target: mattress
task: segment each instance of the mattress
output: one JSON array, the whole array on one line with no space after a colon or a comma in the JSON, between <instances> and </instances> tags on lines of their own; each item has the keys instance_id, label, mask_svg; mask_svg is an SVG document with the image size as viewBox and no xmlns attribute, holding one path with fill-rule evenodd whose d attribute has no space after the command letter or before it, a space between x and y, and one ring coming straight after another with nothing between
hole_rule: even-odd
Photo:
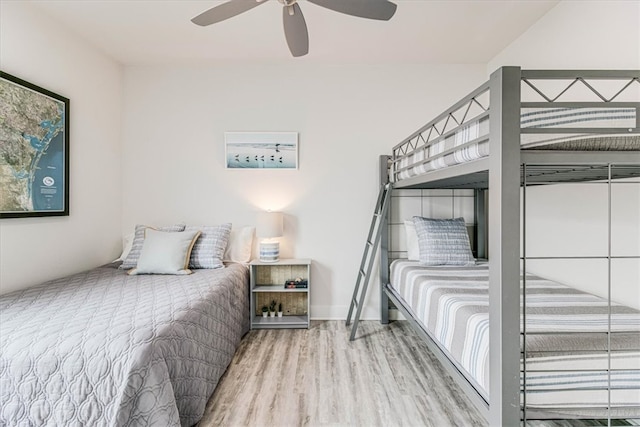
<instances>
[{"instance_id":1,"label":"mattress","mask_svg":"<svg viewBox=\"0 0 640 427\"><path fill-rule=\"evenodd\" d=\"M489 155L489 116L482 115L449 133L427 148L421 147L401 158L394 166L396 180L408 178L435 170L485 157ZM636 127L636 108L556 108L552 109L530 108L522 108L521 113L521 129L552 128L560 129L568 127L628 129ZM521 148L527 150L597 151L621 151L640 150L640 134L623 135L619 134L561 133L547 133L541 134L521 133Z\"/></svg>"},{"instance_id":2,"label":"mattress","mask_svg":"<svg viewBox=\"0 0 640 427\"><path fill-rule=\"evenodd\" d=\"M0 425L128 426L133 425L191 426L202 417L206 403L231 360L242 337L249 328L248 272L246 266L234 265L214 270L194 270L194 274L181 276L151 275L129 276L114 263L85 272L0 297Z\"/></svg>"},{"instance_id":3,"label":"mattress","mask_svg":"<svg viewBox=\"0 0 640 427\"><path fill-rule=\"evenodd\" d=\"M561 414L565 416L605 416L609 398L608 383L611 376L611 416L640 418L640 311L613 303L611 310L611 372L607 371L609 360L607 351L608 303L599 297L527 273L526 359L521 357L521 366L526 365L526 403L528 410L540 414ZM411 314L483 397L488 401L489 382L489 321L488 264L465 267L423 267L417 261L397 260L391 264L391 289ZM521 384L525 379L521 374Z\"/></svg>"}]
</instances>

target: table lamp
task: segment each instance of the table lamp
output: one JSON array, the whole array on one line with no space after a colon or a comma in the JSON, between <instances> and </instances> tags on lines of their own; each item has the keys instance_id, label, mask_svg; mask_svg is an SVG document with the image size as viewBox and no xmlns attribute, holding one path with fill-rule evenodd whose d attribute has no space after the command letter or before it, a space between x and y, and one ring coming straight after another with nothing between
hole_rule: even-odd
<instances>
[{"instance_id":1,"label":"table lamp","mask_svg":"<svg viewBox=\"0 0 640 427\"><path fill-rule=\"evenodd\" d=\"M276 238L283 236L283 216L281 212L266 211L259 214L257 224L257 235L261 238L259 246L259 256L261 262L277 262L279 259L279 243Z\"/></svg>"}]
</instances>

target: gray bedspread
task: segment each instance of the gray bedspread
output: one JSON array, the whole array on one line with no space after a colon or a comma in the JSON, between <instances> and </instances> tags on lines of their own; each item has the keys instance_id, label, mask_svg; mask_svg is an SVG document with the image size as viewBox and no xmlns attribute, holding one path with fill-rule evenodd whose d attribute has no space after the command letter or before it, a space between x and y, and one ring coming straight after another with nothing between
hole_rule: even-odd
<instances>
[{"instance_id":1,"label":"gray bedspread","mask_svg":"<svg viewBox=\"0 0 640 427\"><path fill-rule=\"evenodd\" d=\"M231 360L242 337L249 327L248 269L238 264L215 270L194 270L194 274L186 276L149 275L129 276L112 264L0 297L0 425L114 426L135 425L193 425L202 417L206 403Z\"/></svg>"}]
</instances>

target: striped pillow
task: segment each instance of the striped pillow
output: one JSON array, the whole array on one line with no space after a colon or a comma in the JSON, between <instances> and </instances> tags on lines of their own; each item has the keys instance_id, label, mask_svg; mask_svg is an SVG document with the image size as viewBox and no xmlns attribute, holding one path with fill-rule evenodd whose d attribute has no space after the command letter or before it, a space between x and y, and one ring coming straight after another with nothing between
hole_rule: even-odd
<instances>
[{"instance_id":1,"label":"striped pillow","mask_svg":"<svg viewBox=\"0 0 640 427\"><path fill-rule=\"evenodd\" d=\"M455 265L459 266L474 265L475 260L471 251L469 239L465 223L463 218L447 219L433 219L414 216L413 219L418 237L419 250L420 256L420 263L425 266L446 265Z\"/></svg>"},{"instance_id":2,"label":"striped pillow","mask_svg":"<svg viewBox=\"0 0 640 427\"><path fill-rule=\"evenodd\" d=\"M137 265L143 245L145 236L145 230L149 228L160 231L173 232L180 232L185 230L185 224L176 224L174 225L156 228L145 225L136 225L131 249L122 263L119 268L122 269L128 269L135 268Z\"/></svg>"},{"instance_id":3,"label":"striped pillow","mask_svg":"<svg viewBox=\"0 0 640 427\"><path fill-rule=\"evenodd\" d=\"M214 269L223 267L223 259L231 231L232 223L226 223L218 226L190 226L186 227L185 231L200 231L201 235L196 242L192 251L189 264L189 268L198 269Z\"/></svg>"}]
</instances>

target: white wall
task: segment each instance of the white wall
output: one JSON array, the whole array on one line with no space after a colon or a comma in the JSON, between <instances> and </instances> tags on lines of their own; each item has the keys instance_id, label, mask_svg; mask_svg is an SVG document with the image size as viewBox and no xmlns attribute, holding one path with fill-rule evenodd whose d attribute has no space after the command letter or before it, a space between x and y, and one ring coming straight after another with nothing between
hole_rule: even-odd
<instances>
[{"instance_id":1,"label":"white wall","mask_svg":"<svg viewBox=\"0 0 640 427\"><path fill-rule=\"evenodd\" d=\"M121 226L121 127L122 69L118 64L93 49L83 41L23 2L11 2L1 1L0 6L0 68L4 71L59 94L70 99L70 217L0 220L0 293L12 291L108 262L117 250Z\"/></svg>"},{"instance_id":2,"label":"white wall","mask_svg":"<svg viewBox=\"0 0 640 427\"><path fill-rule=\"evenodd\" d=\"M561 2L539 20L488 63L487 69L489 73L501 66L514 65L532 69L640 69L640 1L635 0L627 1L565 1Z\"/></svg>"},{"instance_id":3,"label":"white wall","mask_svg":"<svg viewBox=\"0 0 640 427\"><path fill-rule=\"evenodd\" d=\"M528 260L527 270L606 298L608 294L608 263L606 259L609 252L608 201L608 185L604 183L580 183L527 188L527 257L590 257L585 259ZM611 296L613 301L640 309L640 259L631 257L640 257L640 180L633 183L624 180L614 182L611 187L611 254L614 258L611 263Z\"/></svg>"},{"instance_id":4,"label":"white wall","mask_svg":"<svg viewBox=\"0 0 640 427\"><path fill-rule=\"evenodd\" d=\"M488 63L487 74L504 65L518 65L525 69L640 69L640 1L563 1L538 21L532 27ZM606 256L608 247L607 234L607 202L606 187L596 184L582 184L531 188L528 192L527 205L528 239L527 248L529 256ZM629 185L619 184L612 188L612 255L617 256L640 256L640 184ZM603 260L563 260L529 262L528 270L602 296L607 297L607 262ZM612 299L640 309L640 261L636 259L620 259L612 261Z\"/></svg>"},{"instance_id":5,"label":"white wall","mask_svg":"<svg viewBox=\"0 0 640 427\"><path fill-rule=\"evenodd\" d=\"M313 318L345 318L378 189L378 155L390 153L391 147L425 123L431 117L475 87L484 79L485 65L444 66L376 65L295 65L259 65L172 67L128 67L125 71L123 146L123 233L129 232L136 223L162 224L183 221L192 224L216 224L230 220L237 225L255 223L255 213L264 209L283 210L287 215L281 247L282 257L306 257L313 258L311 312ZM299 131L299 171L226 170L224 166L224 131ZM363 317L379 318L378 293L373 289Z\"/></svg>"},{"instance_id":6,"label":"white wall","mask_svg":"<svg viewBox=\"0 0 640 427\"><path fill-rule=\"evenodd\" d=\"M71 99L71 217L0 221L0 292L5 292L106 262L119 252L119 235L130 231L135 223L167 223L176 221L209 224L231 221L238 225L255 223L255 212L267 208L280 209L288 214L282 246L283 256L313 257L312 317L344 318L377 191L377 157L480 83L499 65L520 65L527 68L640 68L640 2L566 2L556 7L487 64L451 66L389 65L369 66L347 65L205 65L189 67L128 67L123 73L118 65L21 2L0 2L0 68ZM296 131L300 133L300 169L296 171L237 171L224 169L224 131ZM377 317L377 294L371 291L365 317Z\"/></svg>"}]
</instances>

